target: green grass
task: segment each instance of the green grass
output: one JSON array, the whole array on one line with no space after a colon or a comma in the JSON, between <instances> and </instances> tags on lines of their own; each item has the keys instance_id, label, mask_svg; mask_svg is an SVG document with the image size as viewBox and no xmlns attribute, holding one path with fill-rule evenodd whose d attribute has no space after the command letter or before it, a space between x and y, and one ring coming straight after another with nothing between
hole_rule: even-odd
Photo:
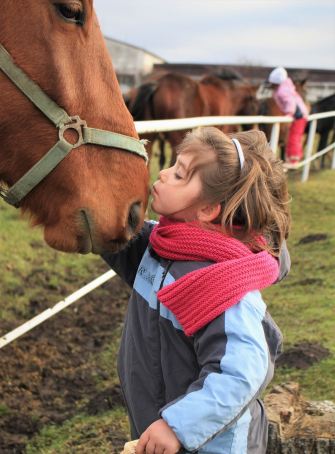
<instances>
[{"instance_id":1,"label":"green grass","mask_svg":"<svg viewBox=\"0 0 335 454\"><path fill-rule=\"evenodd\" d=\"M82 454L110 454L116 452L115 445L119 446L121 437L124 439L128 438L129 427L125 410L122 408L118 408L110 412L101 413L97 416L87 416L83 414L77 415L70 420L65 421L62 426L48 426L43 428L40 433L31 440L26 447L26 454L71 454L78 451Z\"/></svg>"},{"instance_id":2,"label":"green grass","mask_svg":"<svg viewBox=\"0 0 335 454\"><path fill-rule=\"evenodd\" d=\"M159 143L155 142L152 149L152 158L150 161L150 181L149 185L151 190L154 183L158 180L159 170L160 170L159 166L158 155L159 151L157 145ZM170 164L171 154L172 150L170 144L166 142L165 147L165 156L166 156L164 168L168 168ZM154 212L153 212L150 205L152 198L150 194L149 200L147 214L148 219L153 220L158 220L159 216Z\"/></svg>"},{"instance_id":3,"label":"green grass","mask_svg":"<svg viewBox=\"0 0 335 454\"><path fill-rule=\"evenodd\" d=\"M302 395L313 400L335 400L335 349L334 342L335 322L335 282L334 278L335 260L335 195L335 172L329 170L321 172L312 171L308 183L300 184L300 172L287 174L291 197L292 229L288 242L292 263L291 273L283 282L262 292L270 313L284 334L284 349L304 340L317 342L330 350L331 356L305 370L282 368L277 369L272 384L290 380L299 382ZM0 282L1 286L0 303L0 320L13 320L14 308L24 315L31 296L52 286L57 289L49 292L50 304L65 298L58 290L70 275L73 283L65 282L75 291L83 283L88 282L99 275L100 258L95 256L74 256L56 252L43 245L42 232L38 229L29 229L26 220L19 219L19 212L0 202L0 240L1 244L0 265ZM128 438L129 428L124 410L118 409L91 417L80 413L60 426L48 426L30 441L26 449L26 454L66 454L74 452L103 454L113 452L113 435L121 434ZM117 382L115 370L109 370L115 367L121 325L115 332L116 342L106 346L99 354L91 358L91 363L112 375L107 384L97 382L97 386L103 390ZM324 233L330 236L327 240L298 245L300 239L308 235ZM158 175L158 164L155 156L151 163L151 187ZM149 207L147 216L151 219L158 219ZM306 279L320 279L314 283L306 284ZM0 414L6 414L8 408L0 407Z\"/></svg>"},{"instance_id":4,"label":"green grass","mask_svg":"<svg viewBox=\"0 0 335 454\"><path fill-rule=\"evenodd\" d=\"M312 173L307 183L301 185L298 174L289 174L289 189L292 196L291 210L292 218L292 228L288 243L292 264L291 271L288 277L277 286L273 286L263 291L263 297L268 306L268 310L284 334L284 350L299 342L308 341L317 342L330 350L331 356L306 370L280 368L276 370L273 383L290 380L299 382L302 394L307 398L315 400L335 400L335 347L334 343L335 321L335 282L334 278L335 262L335 172L329 170L324 172ZM299 244L300 239L309 235L319 233L327 234L329 238L325 240L304 244Z\"/></svg>"},{"instance_id":5,"label":"green grass","mask_svg":"<svg viewBox=\"0 0 335 454\"><path fill-rule=\"evenodd\" d=\"M5 416L11 414L11 410L6 407L6 405L0 404L0 417Z\"/></svg>"}]
</instances>

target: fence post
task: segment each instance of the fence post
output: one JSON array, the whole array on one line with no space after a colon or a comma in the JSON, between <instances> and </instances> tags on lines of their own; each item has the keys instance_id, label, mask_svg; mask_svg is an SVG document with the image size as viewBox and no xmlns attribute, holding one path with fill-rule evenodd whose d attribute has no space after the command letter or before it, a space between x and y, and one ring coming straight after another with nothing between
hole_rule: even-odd
<instances>
[{"instance_id":1,"label":"fence post","mask_svg":"<svg viewBox=\"0 0 335 454\"><path fill-rule=\"evenodd\" d=\"M307 159L311 157L313 149L314 141L316 130L317 124L317 120L312 120L309 131L308 137L306 154L305 159ZM307 162L303 168L302 177L302 178L301 182L303 183L307 181L309 174L310 166L310 162L311 161Z\"/></svg>"},{"instance_id":2,"label":"fence post","mask_svg":"<svg viewBox=\"0 0 335 454\"><path fill-rule=\"evenodd\" d=\"M276 154L277 154L277 148L279 139L280 127L280 123L274 123L272 127L270 141L270 147L272 151Z\"/></svg>"},{"instance_id":3,"label":"fence post","mask_svg":"<svg viewBox=\"0 0 335 454\"><path fill-rule=\"evenodd\" d=\"M334 170L335 168L335 147L334 145L333 156L332 160L331 169ZM334 139L333 140L334 142Z\"/></svg>"}]
</instances>

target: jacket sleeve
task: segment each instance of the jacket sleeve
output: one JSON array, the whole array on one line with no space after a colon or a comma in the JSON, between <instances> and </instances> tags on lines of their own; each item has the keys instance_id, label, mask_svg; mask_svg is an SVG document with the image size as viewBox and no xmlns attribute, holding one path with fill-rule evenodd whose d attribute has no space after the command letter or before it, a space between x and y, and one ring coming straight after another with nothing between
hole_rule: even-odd
<instances>
[{"instance_id":1,"label":"jacket sleeve","mask_svg":"<svg viewBox=\"0 0 335 454\"><path fill-rule=\"evenodd\" d=\"M147 222L145 221L141 229L129 243L127 247L118 253L112 254L103 254L101 256L110 267L131 287L133 286L137 271L141 261L149 242L149 237L152 230L156 223L153 221Z\"/></svg>"},{"instance_id":2,"label":"jacket sleeve","mask_svg":"<svg viewBox=\"0 0 335 454\"><path fill-rule=\"evenodd\" d=\"M191 452L196 451L225 431L230 430L234 433L245 422L247 433L250 419L249 407L263 391L271 379L274 369L262 323L266 313L265 306L259 294L257 305L252 304L247 298L255 298L252 292L235 305L195 334L194 345L201 371L197 380L191 383L186 393L168 404L160 410L160 415L173 430L184 447ZM273 344L277 346L282 340L280 330L273 330ZM235 434L237 438L244 438Z\"/></svg>"}]
</instances>

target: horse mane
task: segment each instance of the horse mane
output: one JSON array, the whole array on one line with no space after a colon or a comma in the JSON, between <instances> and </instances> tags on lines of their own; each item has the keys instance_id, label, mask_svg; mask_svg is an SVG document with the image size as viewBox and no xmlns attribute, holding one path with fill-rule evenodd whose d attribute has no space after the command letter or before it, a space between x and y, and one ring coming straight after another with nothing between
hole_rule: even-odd
<instances>
[{"instance_id":1,"label":"horse mane","mask_svg":"<svg viewBox=\"0 0 335 454\"><path fill-rule=\"evenodd\" d=\"M157 89L157 81L147 82L142 84L138 89L136 97L133 105L131 106L130 111L134 121L139 121L143 119L142 116L144 109L153 96ZM126 104L127 106L127 101Z\"/></svg>"},{"instance_id":2,"label":"horse mane","mask_svg":"<svg viewBox=\"0 0 335 454\"><path fill-rule=\"evenodd\" d=\"M234 80L245 83L245 81L242 75L238 72L229 68L221 68L220 71L213 73L213 75L224 81L232 81Z\"/></svg>"},{"instance_id":3,"label":"horse mane","mask_svg":"<svg viewBox=\"0 0 335 454\"><path fill-rule=\"evenodd\" d=\"M263 99L259 100L258 105L258 115L260 115L264 116L268 115L269 106L268 102L268 98Z\"/></svg>"}]
</instances>

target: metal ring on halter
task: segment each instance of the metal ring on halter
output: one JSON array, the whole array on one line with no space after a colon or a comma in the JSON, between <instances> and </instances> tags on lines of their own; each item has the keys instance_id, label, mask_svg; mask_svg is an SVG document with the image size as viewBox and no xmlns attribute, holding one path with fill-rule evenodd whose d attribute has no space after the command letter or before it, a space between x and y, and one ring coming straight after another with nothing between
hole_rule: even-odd
<instances>
[{"instance_id":1,"label":"metal ring on halter","mask_svg":"<svg viewBox=\"0 0 335 454\"><path fill-rule=\"evenodd\" d=\"M73 145L73 148L76 148L85 143L83 136L82 127L87 127L87 125L86 121L82 120L81 120L79 116L70 117L72 121L74 121L77 123L69 123L64 125L60 128L59 129L59 139L62 140L63 138L64 132L68 129L73 129L77 131L79 137L77 142Z\"/></svg>"},{"instance_id":2,"label":"metal ring on halter","mask_svg":"<svg viewBox=\"0 0 335 454\"><path fill-rule=\"evenodd\" d=\"M236 149L238 153L241 169L242 169L244 162L244 156L242 148L238 140L233 138L231 140L234 142Z\"/></svg>"}]
</instances>

